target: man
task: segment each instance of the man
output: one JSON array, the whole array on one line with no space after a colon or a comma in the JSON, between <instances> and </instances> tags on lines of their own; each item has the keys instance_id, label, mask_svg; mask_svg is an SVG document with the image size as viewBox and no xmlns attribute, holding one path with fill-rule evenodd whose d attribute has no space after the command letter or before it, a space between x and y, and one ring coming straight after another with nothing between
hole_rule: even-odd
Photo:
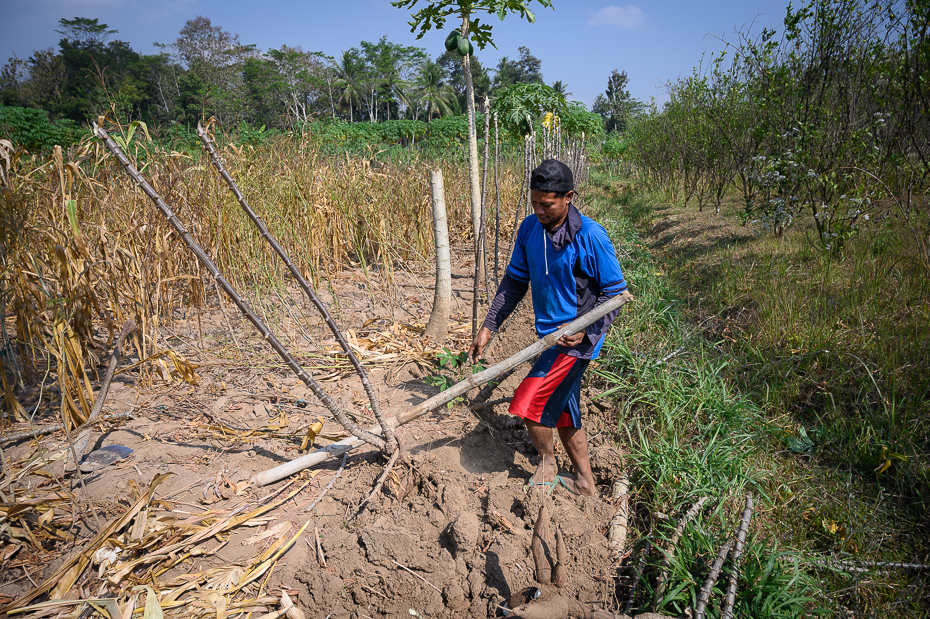
<instances>
[{"instance_id":1,"label":"man","mask_svg":"<svg viewBox=\"0 0 930 619\"><path fill-rule=\"evenodd\" d=\"M534 214L527 217L519 228L512 258L493 301L489 312L469 351L473 363L480 359L493 331L497 331L531 286L537 336L541 338L627 289L613 246L604 228L578 211L572 203L574 192L572 172L563 162L549 159L532 171L530 187ZM509 410L522 418L542 460L527 486L545 486L549 494L559 483L575 494L596 495L596 489L589 460L586 435L581 426L580 411L580 387L582 376L590 361L598 356L608 328L617 314L618 309L589 326L584 332L560 338L556 346L543 353L515 392ZM576 479L559 475L554 453L553 428L557 431L574 468Z\"/></svg>"}]
</instances>

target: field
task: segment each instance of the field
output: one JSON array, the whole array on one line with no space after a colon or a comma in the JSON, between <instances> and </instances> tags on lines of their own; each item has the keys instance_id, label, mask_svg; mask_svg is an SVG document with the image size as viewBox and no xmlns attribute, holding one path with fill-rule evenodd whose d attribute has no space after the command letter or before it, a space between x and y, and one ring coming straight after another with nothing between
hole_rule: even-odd
<instances>
[{"instance_id":1,"label":"field","mask_svg":"<svg viewBox=\"0 0 930 619\"><path fill-rule=\"evenodd\" d=\"M264 487L248 483L255 475L348 435L326 406L279 359L100 144L87 138L74 148L18 157L5 172L3 223L3 508L0 593L8 610L32 604L31 616L97 614L189 616L282 616L293 602L307 617L494 616L510 594L535 582L530 547L540 507L545 504L567 542L568 597L607 611L682 614L702 605L702 590L710 592L709 615L720 616L730 579L736 583L735 616L926 616L926 538L930 289L907 226L890 203L870 212L893 214L857 228L840 251L823 248L817 224L802 219L774 236L769 222L748 220L736 189L723 192L719 209L696 209L677 185L670 191L631 169L595 168L577 204L607 227L636 300L619 318L585 384L583 403L600 497L580 500L559 489L550 497L523 489L539 458L521 427L505 410L523 367L489 395L472 392L397 431L408 459L382 478L387 458L369 446ZM391 417L469 375L458 354L470 344L474 267L466 169L458 156L437 161L426 150L333 154L325 138L308 132L275 136L251 145L218 133L222 157L238 185L324 303L368 374L380 408ZM334 402L363 427L376 423L366 391L325 323L237 205L204 154L165 148L134 124L111 132L236 290ZM434 293L428 168L443 167L454 264L452 329L443 343L422 337ZM523 214L523 163L513 147L492 171L488 233L499 231L499 268L505 265L514 222ZM64 471L76 437L98 401L106 419L93 422L89 452L116 444L132 454L106 466ZM502 360L534 341L530 308L523 307L493 347L490 361ZM721 576L705 583L718 552L729 544L743 521L749 526L741 563L726 561ZM135 322L105 399L100 395L116 335L128 320ZM629 539L621 552L607 542L612 520L629 502ZM486 308L488 292L478 286L479 314ZM629 494L613 493L621 479L629 482Z\"/></svg>"}]
</instances>

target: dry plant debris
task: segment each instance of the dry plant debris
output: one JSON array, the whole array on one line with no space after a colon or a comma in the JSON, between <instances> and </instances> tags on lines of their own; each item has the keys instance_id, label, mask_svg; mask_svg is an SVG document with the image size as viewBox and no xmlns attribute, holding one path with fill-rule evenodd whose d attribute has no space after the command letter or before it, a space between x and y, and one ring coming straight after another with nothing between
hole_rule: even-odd
<instances>
[{"instance_id":1,"label":"dry plant debris","mask_svg":"<svg viewBox=\"0 0 930 619\"><path fill-rule=\"evenodd\" d=\"M130 616L144 601L145 617L233 617L248 613L269 613L278 606L275 616L287 616L294 603L264 594L261 580L309 526L309 520L292 535L293 524L285 520L272 525L273 518L263 517L305 489L311 482L295 480L262 499L192 515L174 510L172 503L155 498L155 489L172 474L156 475L145 493L135 498L132 505L80 549L67 557L54 573L27 594L1 607L0 612L11 616L40 617L58 610L74 618L93 608L114 619ZM18 501L14 506L0 505L0 528L5 540L0 548L3 565L12 566L11 560L24 547L40 552L46 539L71 540L64 528L73 518L66 510L70 497L61 493ZM267 529L248 538L251 544L271 540L271 544L240 565L225 565L191 573L179 573L172 568L190 569L194 560L213 556L225 543L226 533L237 527L269 524ZM207 485L211 493L222 483L230 490L238 489L222 475ZM298 487L282 498L271 500L293 485ZM32 603L44 595L49 601L36 604Z\"/></svg>"}]
</instances>

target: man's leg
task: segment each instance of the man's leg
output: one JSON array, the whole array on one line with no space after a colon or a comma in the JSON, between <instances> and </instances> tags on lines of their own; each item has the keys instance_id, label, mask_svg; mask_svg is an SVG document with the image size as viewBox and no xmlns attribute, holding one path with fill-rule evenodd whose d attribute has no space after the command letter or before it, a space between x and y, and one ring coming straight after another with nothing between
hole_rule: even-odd
<instances>
[{"instance_id":1,"label":"man's leg","mask_svg":"<svg viewBox=\"0 0 930 619\"><path fill-rule=\"evenodd\" d=\"M581 495L592 496L596 495L596 486L591 469L587 446L586 434L583 428L566 426L558 428L560 438L573 465L576 476L576 480L565 479L566 484L573 487L574 491ZM550 444L552 439L550 434Z\"/></svg>"},{"instance_id":2,"label":"man's leg","mask_svg":"<svg viewBox=\"0 0 930 619\"><path fill-rule=\"evenodd\" d=\"M554 452L553 429L528 419L524 419L525 426L541 458L539 466L530 481L534 484L551 483L555 478L558 469Z\"/></svg>"}]
</instances>

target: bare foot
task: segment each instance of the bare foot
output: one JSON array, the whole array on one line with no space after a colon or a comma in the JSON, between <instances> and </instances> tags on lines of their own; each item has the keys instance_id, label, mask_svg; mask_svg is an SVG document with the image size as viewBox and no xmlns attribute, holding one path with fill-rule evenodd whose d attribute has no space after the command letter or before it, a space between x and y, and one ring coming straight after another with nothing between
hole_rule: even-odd
<instances>
[{"instance_id":1,"label":"bare foot","mask_svg":"<svg viewBox=\"0 0 930 619\"><path fill-rule=\"evenodd\" d=\"M571 492L578 495L587 496L596 496L597 492L595 484L591 482L587 482L581 478L573 478L566 475L560 475L560 482Z\"/></svg>"},{"instance_id":2,"label":"bare foot","mask_svg":"<svg viewBox=\"0 0 930 619\"><path fill-rule=\"evenodd\" d=\"M531 478L530 484L534 486L538 485L551 484L555 479L558 469L557 464L554 457L542 457L539 465Z\"/></svg>"}]
</instances>

